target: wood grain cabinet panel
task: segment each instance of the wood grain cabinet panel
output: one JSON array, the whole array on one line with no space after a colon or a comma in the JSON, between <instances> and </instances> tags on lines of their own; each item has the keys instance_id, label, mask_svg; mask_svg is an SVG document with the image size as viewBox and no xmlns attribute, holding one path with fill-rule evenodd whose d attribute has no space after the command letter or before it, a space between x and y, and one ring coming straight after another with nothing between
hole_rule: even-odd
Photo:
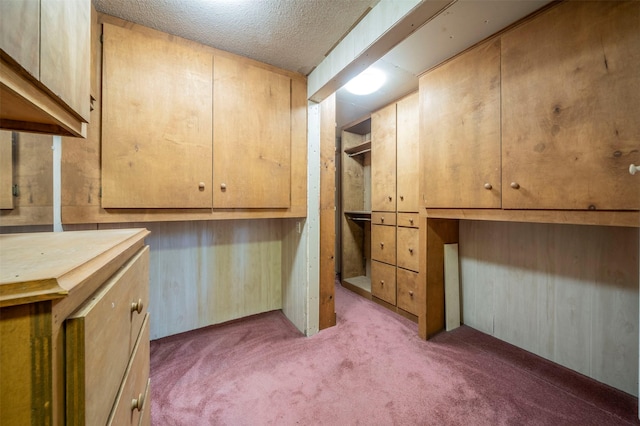
<instances>
[{"instance_id":1,"label":"wood grain cabinet panel","mask_svg":"<svg viewBox=\"0 0 640 426\"><path fill-rule=\"evenodd\" d=\"M35 79L39 80L40 74L40 0L22 0L18 1L0 1L0 49L9 56Z\"/></svg>"},{"instance_id":2,"label":"wood grain cabinet panel","mask_svg":"<svg viewBox=\"0 0 640 426\"><path fill-rule=\"evenodd\" d=\"M397 149L397 212L419 212L419 206L419 94L417 92L397 102L397 127L396 131L397 135L396 139Z\"/></svg>"},{"instance_id":3,"label":"wood grain cabinet panel","mask_svg":"<svg viewBox=\"0 0 640 426\"><path fill-rule=\"evenodd\" d=\"M420 254L419 231L417 228L411 228L397 227L397 266L402 268L409 269L413 271L419 271L419 258Z\"/></svg>"},{"instance_id":4,"label":"wood grain cabinet panel","mask_svg":"<svg viewBox=\"0 0 640 426\"><path fill-rule=\"evenodd\" d=\"M371 292L372 296L376 297L392 305L396 305L396 267L388 264L376 261L373 261L371 268Z\"/></svg>"},{"instance_id":5,"label":"wood grain cabinet panel","mask_svg":"<svg viewBox=\"0 0 640 426\"><path fill-rule=\"evenodd\" d=\"M379 211L396 212L396 104L394 103L375 112L371 116L371 205L372 211Z\"/></svg>"},{"instance_id":6,"label":"wood grain cabinet panel","mask_svg":"<svg viewBox=\"0 0 640 426\"><path fill-rule=\"evenodd\" d=\"M422 206L429 208L501 208L500 119L500 40L494 39L470 50L420 77L420 156L423 169L420 186Z\"/></svg>"},{"instance_id":7,"label":"wood grain cabinet panel","mask_svg":"<svg viewBox=\"0 0 640 426\"><path fill-rule=\"evenodd\" d=\"M396 261L396 226L371 225L371 259L376 260L390 264L395 265Z\"/></svg>"},{"instance_id":8,"label":"wood grain cabinet panel","mask_svg":"<svg viewBox=\"0 0 640 426\"><path fill-rule=\"evenodd\" d=\"M371 224L395 226L396 224L396 214L388 212L373 212L371 215Z\"/></svg>"},{"instance_id":9,"label":"wood grain cabinet panel","mask_svg":"<svg viewBox=\"0 0 640 426\"><path fill-rule=\"evenodd\" d=\"M214 60L214 101L213 130L214 134L213 173L213 204L215 208L288 208L291 204L291 78L248 63L217 55Z\"/></svg>"},{"instance_id":10,"label":"wood grain cabinet panel","mask_svg":"<svg viewBox=\"0 0 640 426\"><path fill-rule=\"evenodd\" d=\"M421 303L425 304L425 286L418 273L400 268L398 268L396 274L397 300L397 306L401 309L417 316L421 314Z\"/></svg>"},{"instance_id":11,"label":"wood grain cabinet panel","mask_svg":"<svg viewBox=\"0 0 640 426\"><path fill-rule=\"evenodd\" d=\"M40 11L41 28L40 41L40 81L58 97L62 100L86 122L89 122L90 108L90 77L91 47L90 43L91 31L91 1L75 1L41 0Z\"/></svg>"},{"instance_id":12,"label":"wood grain cabinet panel","mask_svg":"<svg viewBox=\"0 0 640 426\"><path fill-rule=\"evenodd\" d=\"M210 53L199 51L161 37L108 24L103 24L102 190L102 208L204 208L212 206L212 166L213 58Z\"/></svg>"},{"instance_id":13,"label":"wood grain cabinet panel","mask_svg":"<svg viewBox=\"0 0 640 426\"><path fill-rule=\"evenodd\" d=\"M635 1L617 2L566 2L502 35L502 114L503 208L519 209L636 210L640 208L640 194L637 177L628 172L630 163L640 163L640 103L637 98L640 91L640 32L638 28L640 3Z\"/></svg>"},{"instance_id":14,"label":"wood grain cabinet panel","mask_svg":"<svg viewBox=\"0 0 640 426\"><path fill-rule=\"evenodd\" d=\"M12 132L6 131L0 131L0 209L13 209L14 206L12 188L13 184L13 174L12 143Z\"/></svg>"}]
</instances>

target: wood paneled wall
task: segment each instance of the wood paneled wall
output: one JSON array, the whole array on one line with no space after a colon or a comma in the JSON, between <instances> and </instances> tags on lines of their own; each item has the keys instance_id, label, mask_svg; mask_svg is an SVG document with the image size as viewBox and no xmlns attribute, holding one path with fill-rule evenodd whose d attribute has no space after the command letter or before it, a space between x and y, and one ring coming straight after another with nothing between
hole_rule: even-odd
<instances>
[{"instance_id":1,"label":"wood paneled wall","mask_svg":"<svg viewBox=\"0 0 640 426\"><path fill-rule=\"evenodd\" d=\"M201 221L115 224L101 224L98 229L140 227L146 227L152 234L145 239L151 250L150 269L150 286L151 340L255 314L282 308L282 237L284 220L260 220ZM65 226L65 231L77 228Z\"/></svg>"},{"instance_id":2,"label":"wood paneled wall","mask_svg":"<svg viewBox=\"0 0 640 426\"><path fill-rule=\"evenodd\" d=\"M638 343L639 228L470 221L460 221L460 257L463 323L631 394L638 395Z\"/></svg>"}]
</instances>

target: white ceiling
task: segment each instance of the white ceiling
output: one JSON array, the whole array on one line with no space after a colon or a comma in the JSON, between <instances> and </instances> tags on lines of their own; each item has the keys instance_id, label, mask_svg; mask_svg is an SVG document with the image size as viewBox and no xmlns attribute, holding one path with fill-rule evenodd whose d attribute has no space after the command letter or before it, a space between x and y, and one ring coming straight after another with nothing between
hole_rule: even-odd
<instances>
[{"instance_id":1,"label":"white ceiling","mask_svg":"<svg viewBox=\"0 0 640 426\"><path fill-rule=\"evenodd\" d=\"M379 0L92 0L98 11L223 50L258 60L278 67L307 75L320 63L333 47ZM408 93L417 90L419 74L545 5L551 0L453 0L448 7L373 65L388 73L388 83L375 94L364 96L351 95L343 89L337 91L337 128L358 119Z\"/></svg>"},{"instance_id":2,"label":"white ceiling","mask_svg":"<svg viewBox=\"0 0 640 426\"><path fill-rule=\"evenodd\" d=\"M93 0L93 4L98 11L223 50L306 75L312 71L332 48L368 10L377 4L380 0Z\"/></svg>"}]
</instances>

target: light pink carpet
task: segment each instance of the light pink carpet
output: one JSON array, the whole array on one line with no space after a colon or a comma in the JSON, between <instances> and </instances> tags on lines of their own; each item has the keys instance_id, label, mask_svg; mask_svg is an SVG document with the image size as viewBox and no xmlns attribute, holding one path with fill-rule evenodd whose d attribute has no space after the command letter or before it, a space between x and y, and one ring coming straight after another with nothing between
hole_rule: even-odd
<instances>
[{"instance_id":1,"label":"light pink carpet","mask_svg":"<svg viewBox=\"0 0 640 426\"><path fill-rule=\"evenodd\" d=\"M637 424L637 399L464 326L425 342L418 338L415 324L337 285L336 291L337 325L309 338L302 336L279 311L152 341L151 348L152 424L157 425L531 425L616 425Z\"/></svg>"}]
</instances>

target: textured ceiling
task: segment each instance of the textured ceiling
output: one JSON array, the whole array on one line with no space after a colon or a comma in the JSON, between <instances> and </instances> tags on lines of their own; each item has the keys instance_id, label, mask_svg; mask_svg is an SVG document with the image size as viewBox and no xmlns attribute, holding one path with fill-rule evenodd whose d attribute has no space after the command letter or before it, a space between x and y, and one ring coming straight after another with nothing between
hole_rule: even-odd
<instances>
[{"instance_id":1,"label":"textured ceiling","mask_svg":"<svg viewBox=\"0 0 640 426\"><path fill-rule=\"evenodd\" d=\"M285 69L307 75L320 63L332 48L368 10L377 4L380 0L92 0L96 10L114 16L223 50L247 57Z\"/></svg>"}]
</instances>

